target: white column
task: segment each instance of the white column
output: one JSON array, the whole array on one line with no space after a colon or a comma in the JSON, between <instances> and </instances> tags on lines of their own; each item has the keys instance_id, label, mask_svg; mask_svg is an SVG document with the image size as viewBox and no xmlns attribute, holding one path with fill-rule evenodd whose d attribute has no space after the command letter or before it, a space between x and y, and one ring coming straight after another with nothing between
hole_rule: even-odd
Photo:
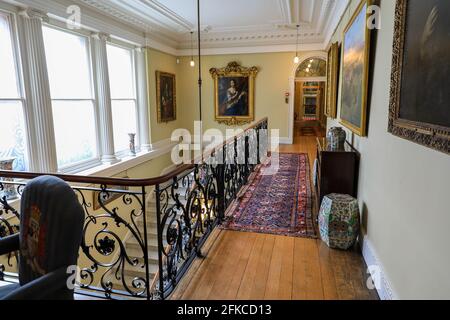
<instances>
[{"instance_id":1,"label":"white column","mask_svg":"<svg viewBox=\"0 0 450 320\"><path fill-rule=\"evenodd\" d=\"M135 49L136 78L138 114L139 124L139 139L141 151L151 151L152 147L150 142L151 140L150 134L149 113L148 93L147 76L147 66L146 62L145 49L139 47Z\"/></svg>"},{"instance_id":2,"label":"white column","mask_svg":"<svg viewBox=\"0 0 450 320\"><path fill-rule=\"evenodd\" d=\"M101 33L92 34L92 46L94 79L99 119L99 125L101 141L101 159L103 163L110 164L118 162L118 160L115 155L114 146L113 124L112 117L112 112L110 88L107 55L107 49L106 44L108 39L108 35Z\"/></svg>"},{"instance_id":3,"label":"white column","mask_svg":"<svg viewBox=\"0 0 450 320\"><path fill-rule=\"evenodd\" d=\"M30 170L43 173L53 173L57 171L57 161L51 99L44 44L42 29L42 23L44 19L48 19L45 13L33 10L25 10L19 13L18 24L22 62L24 74L24 82L26 101L26 118L28 129L28 136L30 148L29 152L30 156Z\"/></svg>"}]
</instances>

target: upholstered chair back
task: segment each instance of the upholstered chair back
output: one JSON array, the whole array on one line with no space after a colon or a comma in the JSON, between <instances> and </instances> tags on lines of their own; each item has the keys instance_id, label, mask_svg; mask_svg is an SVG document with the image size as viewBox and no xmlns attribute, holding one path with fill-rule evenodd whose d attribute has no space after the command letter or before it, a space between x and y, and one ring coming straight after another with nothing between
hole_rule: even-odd
<instances>
[{"instance_id":1,"label":"upholstered chair back","mask_svg":"<svg viewBox=\"0 0 450 320\"><path fill-rule=\"evenodd\" d=\"M29 182L23 192L21 200L20 241L19 274L20 285L22 286L48 273L63 267L76 265L81 241L84 218L84 211L71 187L61 179L50 176L42 176Z\"/></svg>"}]
</instances>

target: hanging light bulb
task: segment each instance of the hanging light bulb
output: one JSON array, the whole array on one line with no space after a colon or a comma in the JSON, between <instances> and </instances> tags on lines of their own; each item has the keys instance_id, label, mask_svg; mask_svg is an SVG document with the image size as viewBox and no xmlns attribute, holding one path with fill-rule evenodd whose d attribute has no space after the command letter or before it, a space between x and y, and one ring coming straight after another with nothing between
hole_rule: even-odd
<instances>
[{"instance_id":1,"label":"hanging light bulb","mask_svg":"<svg viewBox=\"0 0 450 320\"><path fill-rule=\"evenodd\" d=\"M298 55L299 38L299 29L300 25L296 25L297 30L296 41L296 54L294 59L294 63L297 64L300 62L300 59Z\"/></svg>"},{"instance_id":2,"label":"hanging light bulb","mask_svg":"<svg viewBox=\"0 0 450 320\"><path fill-rule=\"evenodd\" d=\"M195 62L193 56L193 31L190 32L191 36L191 56L190 65L191 67L195 67Z\"/></svg>"}]
</instances>

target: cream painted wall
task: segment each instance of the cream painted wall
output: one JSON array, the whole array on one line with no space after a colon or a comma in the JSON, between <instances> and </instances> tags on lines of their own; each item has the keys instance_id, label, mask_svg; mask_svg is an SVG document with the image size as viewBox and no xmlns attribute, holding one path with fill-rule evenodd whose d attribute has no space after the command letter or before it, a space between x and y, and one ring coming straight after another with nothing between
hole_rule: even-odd
<instances>
[{"instance_id":1,"label":"cream painted wall","mask_svg":"<svg viewBox=\"0 0 450 320\"><path fill-rule=\"evenodd\" d=\"M448 248L450 241L450 206L448 202L450 187L450 156L394 136L388 133L388 116L395 2L391 0L381 0L382 27L378 34L375 52L373 79L368 137L360 138L347 133L361 154L359 197L364 223L364 236L371 244L397 297L402 299L433 298L441 298L450 299L450 277L448 273L450 262L450 252ZM341 42L343 37L342 32L360 0L352 0L348 10L344 16L332 40ZM327 127L339 125L338 121L329 119Z\"/></svg>"},{"instance_id":2,"label":"cream painted wall","mask_svg":"<svg viewBox=\"0 0 450 320\"><path fill-rule=\"evenodd\" d=\"M219 68L226 67L229 62L235 61L239 62L242 66L248 67L257 66L260 70L256 78L255 89L255 122L265 117L269 117L269 126L273 129L280 129L280 137L288 137L288 130L289 106L285 101L285 92L289 90L289 79L292 75L294 65L293 60L295 53L263 53L261 54L224 55L206 56L202 56L203 95L202 93L204 129L216 128L223 131L229 127L219 124L214 121L214 83L212 77L209 72L210 68ZM183 124L188 126L191 131L193 127L193 121L198 119L199 115L198 106L198 93L197 89L198 69L189 67L190 57L181 57L178 69L178 77L179 85L178 98L180 102L181 114L183 118Z\"/></svg>"},{"instance_id":3,"label":"cream painted wall","mask_svg":"<svg viewBox=\"0 0 450 320\"><path fill-rule=\"evenodd\" d=\"M157 124L157 111L156 104L157 106L156 91L156 71L160 71L177 74L177 68L176 57L169 55L153 49L147 49L146 52L148 84L150 110L149 114L150 118L151 132L151 138L153 143L170 138L173 130L182 127L182 118L180 112L183 105L178 93L177 106L177 120L167 123ZM176 87L178 92L180 87L179 82L179 77L177 77Z\"/></svg>"},{"instance_id":4,"label":"cream painted wall","mask_svg":"<svg viewBox=\"0 0 450 320\"><path fill-rule=\"evenodd\" d=\"M229 62L236 61L246 67L256 66L260 68L255 84L255 122L265 117L269 117L269 125L271 129L279 129L281 138L288 139L289 113L289 105L285 101L285 93L289 91L290 87L289 79L294 75L293 53L270 53L202 56L202 73L203 85L202 89L203 117L203 129L206 130L214 128L224 131L228 128L234 129L239 127L231 127L214 122L214 82L209 72L210 68L224 68ZM147 62L149 89L149 94L152 142L156 142L170 137L173 130L179 128L185 128L193 132L194 122L199 119L198 95L198 62L196 57L197 66L193 68L189 65L190 57L179 57L179 64L176 63L176 57L151 49L147 49ZM177 74L177 120L166 124L157 124L156 97L156 70L164 71ZM308 52L300 52L301 56L309 57ZM241 129L250 125L246 123Z\"/></svg>"}]
</instances>

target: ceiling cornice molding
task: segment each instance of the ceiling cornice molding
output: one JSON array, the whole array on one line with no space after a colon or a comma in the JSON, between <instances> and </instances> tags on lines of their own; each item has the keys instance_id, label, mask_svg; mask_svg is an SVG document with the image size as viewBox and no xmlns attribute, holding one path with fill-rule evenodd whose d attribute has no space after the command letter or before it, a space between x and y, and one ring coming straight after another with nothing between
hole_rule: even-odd
<instances>
[{"instance_id":1,"label":"ceiling cornice molding","mask_svg":"<svg viewBox=\"0 0 450 320\"><path fill-rule=\"evenodd\" d=\"M114 20L103 14L91 10L87 7L82 7L81 25L84 29L95 32L104 32L131 43L143 45L145 44L145 37L143 32L129 25ZM73 1L63 0L17 0L17 5L23 8L30 8L45 12L52 18L61 21L65 21L70 15L66 13L69 6L74 4Z\"/></svg>"},{"instance_id":2,"label":"ceiling cornice molding","mask_svg":"<svg viewBox=\"0 0 450 320\"><path fill-rule=\"evenodd\" d=\"M142 3L146 4L151 8L160 14L171 20L171 21L176 24L181 28L179 28L180 32L184 32L192 30L195 28L195 25L190 22L174 12L160 3L156 1L152 0L138 0Z\"/></svg>"},{"instance_id":3,"label":"ceiling cornice molding","mask_svg":"<svg viewBox=\"0 0 450 320\"><path fill-rule=\"evenodd\" d=\"M206 48L202 49L202 55L218 55L241 54L270 53L277 53L290 52L295 53L296 47L295 45L289 45L277 45L246 46L248 47L241 46L237 47L217 48ZM313 43L311 44L302 44L300 47L300 51L308 52L313 51L324 51L324 47L323 43ZM176 56L182 57L191 55L191 51L187 49L181 49L176 51Z\"/></svg>"},{"instance_id":4,"label":"ceiling cornice molding","mask_svg":"<svg viewBox=\"0 0 450 320\"><path fill-rule=\"evenodd\" d=\"M126 2L114 0L74 0L77 2L113 17L120 21L133 25L135 27L139 28L144 32L160 32L173 37L177 35L177 32L171 30L172 26L144 13L144 10L149 8L146 5L140 2Z\"/></svg>"},{"instance_id":5,"label":"ceiling cornice molding","mask_svg":"<svg viewBox=\"0 0 450 320\"><path fill-rule=\"evenodd\" d=\"M125 22L130 24L139 28L145 28L149 26L141 20L134 17L132 15L124 14L117 9L111 5L112 1L106 3L101 0L75 0L78 2L83 4L94 8L102 12L115 17L124 21Z\"/></svg>"},{"instance_id":6,"label":"ceiling cornice molding","mask_svg":"<svg viewBox=\"0 0 450 320\"><path fill-rule=\"evenodd\" d=\"M88 30L107 33L114 37L137 45L150 47L169 54L177 56L190 55L190 41L188 29L188 21L162 5L156 0L133 0L133 5L120 0L107 0L109 10L100 6L107 1L100 0L16 0L26 7L32 8L47 12L53 17L59 17L63 21L68 15L66 11L68 6L77 3L82 9L82 26ZM310 6L316 2L313 15L317 16L311 25L301 21L300 42L303 50L325 50L332 36L348 5L349 0L276 0L275 6L280 12L278 21L287 23L283 25L277 25L274 20L271 24L242 26L238 27L230 26L220 27L202 26L202 46L204 54L237 54L271 52L284 52L295 51L296 31L289 22L293 15L292 9L295 1L301 5L306 3ZM148 7L152 10L156 10L160 16L156 15L150 19L145 20L132 12ZM168 30L167 24L174 25L173 30ZM163 25L158 22L159 18L164 19ZM119 6L123 8L129 8L130 12L125 9L119 11ZM93 8L94 3L99 6Z\"/></svg>"}]
</instances>

